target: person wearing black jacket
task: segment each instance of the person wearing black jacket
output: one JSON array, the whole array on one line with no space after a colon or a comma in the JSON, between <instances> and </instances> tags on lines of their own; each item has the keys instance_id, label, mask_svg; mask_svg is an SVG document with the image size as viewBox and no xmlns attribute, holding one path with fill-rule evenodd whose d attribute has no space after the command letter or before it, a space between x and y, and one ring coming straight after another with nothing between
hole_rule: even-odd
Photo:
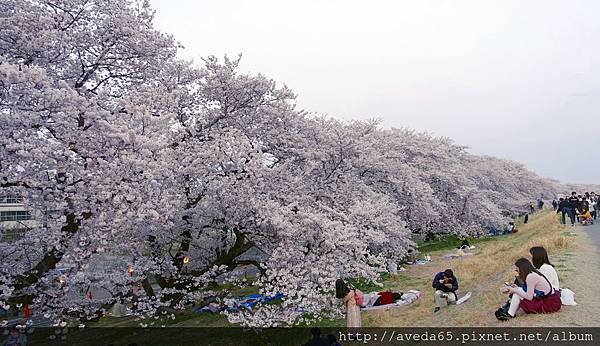
<instances>
[{"instance_id":1,"label":"person wearing black jacket","mask_svg":"<svg viewBox=\"0 0 600 346\"><path fill-rule=\"evenodd\" d=\"M434 312L438 312L441 308L442 304L442 299L446 299L447 305L451 304L456 303L457 297L456 292L458 288L458 282L451 269L447 269L443 272L438 272L434 278L431 286L435 289L435 293L434 297L435 301L435 307Z\"/></svg>"},{"instance_id":2,"label":"person wearing black jacket","mask_svg":"<svg viewBox=\"0 0 600 346\"><path fill-rule=\"evenodd\" d=\"M572 192L571 197L570 196L568 200L569 206L569 216L571 219L571 225L574 226L575 220L575 213L581 212L580 211L580 204L579 199L576 194L576 192Z\"/></svg>"},{"instance_id":3,"label":"person wearing black jacket","mask_svg":"<svg viewBox=\"0 0 600 346\"><path fill-rule=\"evenodd\" d=\"M569 201L563 198L560 198L559 201L557 211L557 215L560 211L562 213L561 220L561 224L566 224L565 215L566 214L568 214L571 220L571 223L574 224L574 217L573 210L570 206Z\"/></svg>"}]
</instances>

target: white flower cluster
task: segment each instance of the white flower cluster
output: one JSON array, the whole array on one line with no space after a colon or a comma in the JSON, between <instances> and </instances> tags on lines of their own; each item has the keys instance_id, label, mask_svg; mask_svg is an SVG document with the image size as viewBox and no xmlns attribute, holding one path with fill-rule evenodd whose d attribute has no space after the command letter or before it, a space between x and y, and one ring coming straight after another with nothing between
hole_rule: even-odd
<instances>
[{"instance_id":1,"label":"white flower cluster","mask_svg":"<svg viewBox=\"0 0 600 346\"><path fill-rule=\"evenodd\" d=\"M264 296L285 295L281 301L257 304L253 309L226 313L232 322L261 327L287 325L340 314L340 303L333 298L334 281L343 276L378 282L387 262L400 260L415 246L411 234L444 233L475 234L489 223L501 224L533 196L551 195L565 188L556 182L543 179L518 164L504 160L471 155L451 141L403 129L383 130L376 121L344 122L296 110L293 93L263 76L238 74L239 59L207 57L202 68L176 58L177 45L171 37L152 29L152 11L145 2L108 0L87 1L64 0L59 8L45 1L11 0L0 4L0 196L22 196L34 219L17 237L0 236L0 307L5 308L33 299L31 310L59 321L77 314L83 320L101 315L114 303L129 304L138 317L158 315L167 308L183 309L188 304L221 292L215 284L226 279L237 285L256 285Z\"/></svg>"}]
</instances>

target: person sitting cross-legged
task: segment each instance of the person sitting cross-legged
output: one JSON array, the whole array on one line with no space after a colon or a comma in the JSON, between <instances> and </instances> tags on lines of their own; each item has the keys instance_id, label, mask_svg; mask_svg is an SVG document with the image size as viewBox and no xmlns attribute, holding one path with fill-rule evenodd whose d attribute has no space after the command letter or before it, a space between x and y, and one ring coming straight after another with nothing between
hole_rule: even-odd
<instances>
[{"instance_id":1,"label":"person sitting cross-legged","mask_svg":"<svg viewBox=\"0 0 600 346\"><path fill-rule=\"evenodd\" d=\"M443 300L446 300L447 305L455 303L457 299L456 292L458 288L458 282L451 269L447 269L443 272L437 273L432 282L432 286L435 290L435 307L434 312L437 312L441 309Z\"/></svg>"}]
</instances>

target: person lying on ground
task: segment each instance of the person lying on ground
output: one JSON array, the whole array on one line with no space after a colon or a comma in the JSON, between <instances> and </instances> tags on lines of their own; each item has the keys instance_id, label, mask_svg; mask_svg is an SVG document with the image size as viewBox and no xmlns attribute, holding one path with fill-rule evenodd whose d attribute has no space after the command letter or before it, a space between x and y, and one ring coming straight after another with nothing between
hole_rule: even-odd
<instances>
[{"instance_id":1,"label":"person lying on ground","mask_svg":"<svg viewBox=\"0 0 600 346\"><path fill-rule=\"evenodd\" d=\"M364 295L363 303L362 307L369 307L385 305L392 304L402 299L402 292L393 292L390 290L385 291L366 293Z\"/></svg>"},{"instance_id":2,"label":"person lying on ground","mask_svg":"<svg viewBox=\"0 0 600 346\"><path fill-rule=\"evenodd\" d=\"M375 300L373 306L378 306L383 305L392 304L401 299L402 293L400 292L394 292L387 290L389 291L384 291L376 293L379 297Z\"/></svg>"},{"instance_id":3,"label":"person lying on ground","mask_svg":"<svg viewBox=\"0 0 600 346\"><path fill-rule=\"evenodd\" d=\"M501 291L504 293L509 293L513 294L508 312L497 312L496 317L500 320L507 320L515 317L519 308L526 313L549 313L559 311L561 306L560 293L554 290L546 277L538 271L528 259L524 258L520 258L515 263L516 271L519 277L519 280L525 283L522 288L518 287L514 284L509 287L504 287Z\"/></svg>"},{"instance_id":4,"label":"person lying on ground","mask_svg":"<svg viewBox=\"0 0 600 346\"><path fill-rule=\"evenodd\" d=\"M434 312L438 312L441 308L443 299L445 299L447 304L448 305L456 302L457 298L456 292L458 288L458 282L451 269L447 269L443 272L438 272L434 278L431 286L435 289L434 301L435 299L435 307Z\"/></svg>"}]
</instances>

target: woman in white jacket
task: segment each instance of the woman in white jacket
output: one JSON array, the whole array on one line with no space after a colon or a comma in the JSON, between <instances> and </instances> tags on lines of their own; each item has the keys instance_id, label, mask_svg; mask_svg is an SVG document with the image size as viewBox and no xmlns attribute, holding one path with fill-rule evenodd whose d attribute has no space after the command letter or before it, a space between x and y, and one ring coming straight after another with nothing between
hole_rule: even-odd
<instances>
[{"instance_id":1,"label":"woman in white jacket","mask_svg":"<svg viewBox=\"0 0 600 346\"><path fill-rule=\"evenodd\" d=\"M544 247L536 246L529 249L531 255L532 261L531 261L535 268L546 277L552 286L555 290L559 290L560 288L558 275L553 265L550 263L547 252Z\"/></svg>"}]
</instances>

